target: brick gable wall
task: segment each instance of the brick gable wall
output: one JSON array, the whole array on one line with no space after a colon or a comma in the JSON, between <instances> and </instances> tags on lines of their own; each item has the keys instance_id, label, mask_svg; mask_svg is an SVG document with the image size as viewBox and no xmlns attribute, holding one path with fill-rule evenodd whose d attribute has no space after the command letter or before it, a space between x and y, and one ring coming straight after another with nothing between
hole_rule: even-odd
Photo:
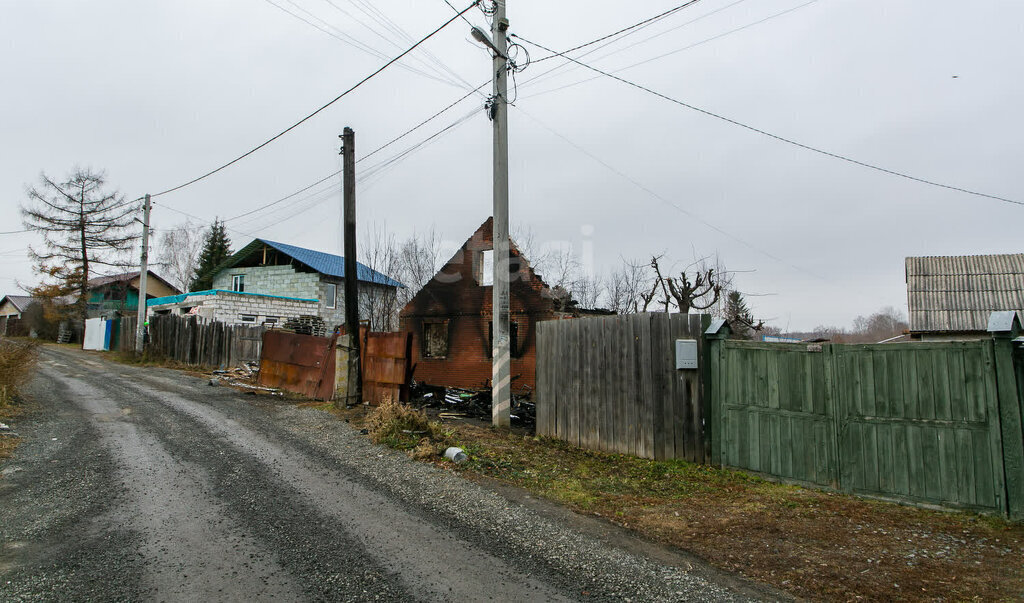
<instances>
[{"instance_id":1,"label":"brick gable wall","mask_svg":"<svg viewBox=\"0 0 1024 603\"><path fill-rule=\"evenodd\" d=\"M400 315L402 329L413 334L414 379L428 384L468 388L489 387L492 371L490 352L490 324L492 316L492 287L479 284L482 268L482 252L493 249L492 224L489 218L425 287L405 306ZM562 318L563 314L556 311L549 289L535 273L513 244L511 251L510 316L519 329L511 369L513 391L535 387L536 355L536 324L541 321ZM423 323L447 320L448 350L445 358L428 358L423 355Z\"/></svg>"}]
</instances>

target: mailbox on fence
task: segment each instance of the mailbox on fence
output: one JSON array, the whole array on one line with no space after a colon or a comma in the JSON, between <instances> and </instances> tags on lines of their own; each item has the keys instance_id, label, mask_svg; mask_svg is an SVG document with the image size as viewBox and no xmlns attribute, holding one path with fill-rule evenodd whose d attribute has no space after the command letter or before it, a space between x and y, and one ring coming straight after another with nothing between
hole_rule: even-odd
<instances>
[{"instance_id":1,"label":"mailbox on fence","mask_svg":"<svg viewBox=\"0 0 1024 603\"><path fill-rule=\"evenodd\" d=\"M687 369L698 369L698 349L696 340L683 339L679 339L675 341L676 357L676 370Z\"/></svg>"}]
</instances>

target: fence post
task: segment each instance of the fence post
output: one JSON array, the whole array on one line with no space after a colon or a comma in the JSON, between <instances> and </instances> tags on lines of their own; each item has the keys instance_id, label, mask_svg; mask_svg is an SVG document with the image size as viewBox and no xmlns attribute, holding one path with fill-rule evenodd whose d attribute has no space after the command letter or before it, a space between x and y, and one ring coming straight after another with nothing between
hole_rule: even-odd
<instances>
[{"instance_id":1,"label":"fence post","mask_svg":"<svg viewBox=\"0 0 1024 603\"><path fill-rule=\"evenodd\" d=\"M723 379L722 370L722 356L724 343L730 333L730 327L725 319L714 319L705 332L704 337L708 350L706 356L710 361L709 377L704 384L704 396L707 401L706 406L710 413L704 419L711 427L710 433L711 445L711 464L724 466L722 450L724 427L723 423L724 417L722 410L720 385Z\"/></svg>"},{"instance_id":2,"label":"fence post","mask_svg":"<svg viewBox=\"0 0 1024 603\"><path fill-rule=\"evenodd\" d=\"M998 397L999 417L1002 445L1006 512L1010 519L1017 520L1024 519L1024 427L1022 427L1022 402L1019 398L1019 393L1014 362L1014 339L1020 335L1021 325L1015 311L993 312L990 316L988 329L993 339Z\"/></svg>"}]
</instances>

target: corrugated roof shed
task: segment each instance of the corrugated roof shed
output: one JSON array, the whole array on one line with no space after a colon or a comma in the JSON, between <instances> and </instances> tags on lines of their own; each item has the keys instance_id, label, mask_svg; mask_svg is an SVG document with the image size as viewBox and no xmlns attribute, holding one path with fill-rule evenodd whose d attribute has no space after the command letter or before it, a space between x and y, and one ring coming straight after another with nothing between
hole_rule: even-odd
<instances>
[{"instance_id":1,"label":"corrugated roof shed","mask_svg":"<svg viewBox=\"0 0 1024 603\"><path fill-rule=\"evenodd\" d=\"M1024 322L1024 254L1001 254L997 255L919 257L906 257L906 275L911 332L973 332L986 330L989 316L994 311L1016 311Z\"/></svg>"}]
</instances>

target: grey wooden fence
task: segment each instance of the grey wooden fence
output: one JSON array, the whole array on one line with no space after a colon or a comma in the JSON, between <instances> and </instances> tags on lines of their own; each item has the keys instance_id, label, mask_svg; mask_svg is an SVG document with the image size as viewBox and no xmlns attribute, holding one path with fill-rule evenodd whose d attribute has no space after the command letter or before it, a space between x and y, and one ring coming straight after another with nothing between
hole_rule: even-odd
<instances>
[{"instance_id":1,"label":"grey wooden fence","mask_svg":"<svg viewBox=\"0 0 1024 603\"><path fill-rule=\"evenodd\" d=\"M193 316L155 315L150 318L149 332L148 353L188 365L218 368L231 368L246 362L259 362L264 327L230 326L220 322L202 321ZM134 319L122 319L121 349L134 350ZM124 328L130 328L131 337L125 342ZM125 323L131 323L131 327L125 327Z\"/></svg>"},{"instance_id":2,"label":"grey wooden fence","mask_svg":"<svg viewBox=\"0 0 1024 603\"><path fill-rule=\"evenodd\" d=\"M711 322L708 316L657 313L551 321L537 324L537 435L554 437L590 449L621 453L656 459L681 459L704 463L710 456L709 440L704 436L707 417L701 385L700 370L676 370L675 365L675 340L680 339L698 339L698 365L705 368L702 330Z\"/></svg>"}]
</instances>

